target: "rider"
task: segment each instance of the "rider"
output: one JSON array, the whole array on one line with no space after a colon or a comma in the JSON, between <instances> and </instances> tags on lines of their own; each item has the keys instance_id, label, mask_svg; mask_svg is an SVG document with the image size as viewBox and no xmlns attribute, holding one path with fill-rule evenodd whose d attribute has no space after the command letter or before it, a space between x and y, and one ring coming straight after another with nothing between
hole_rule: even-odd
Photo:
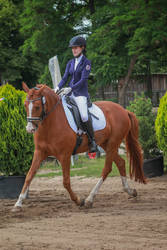
<instances>
[{"instance_id":1,"label":"rider","mask_svg":"<svg viewBox=\"0 0 167 250\"><path fill-rule=\"evenodd\" d=\"M97 147L94 136L94 133L91 120L89 119L88 118L88 114L87 99L89 95L88 92L88 82L87 82L91 69L91 64L84 54L86 51L86 41L83 37L79 36L76 36L71 39L69 43L69 47L72 48L72 51L74 58L70 60L67 64L65 72L63 78L55 89L55 93L65 85L67 81L69 76L71 77L69 84L69 86L71 89L71 96L75 101L78 107L81 117L83 123L87 133L90 143L90 152L94 152L97 151Z\"/></svg>"}]
</instances>

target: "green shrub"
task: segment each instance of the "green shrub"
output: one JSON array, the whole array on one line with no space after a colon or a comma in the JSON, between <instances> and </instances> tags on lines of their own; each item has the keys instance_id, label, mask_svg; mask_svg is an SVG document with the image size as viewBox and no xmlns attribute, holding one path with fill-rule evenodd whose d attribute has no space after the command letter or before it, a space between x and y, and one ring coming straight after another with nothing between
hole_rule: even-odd
<instances>
[{"instance_id":1,"label":"green shrub","mask_svg":"<svg viewBox=\"0 0 167 250\"><path fill-rule=\"evenodd\" d=\"M158 145L160 148L164 153L165 154L167 154L167 93L161 98L160 103L158 110L157 117L155 123L156 134L158 143Z\"/></svg>"},{"instance_id":2,"label":"green shrub","mask_svg":"<svg viewBox=\"0 0 167 250\"><path fill-rule=\"evenodd\" d=\"M9 175L20 175L25 174L28 170L30 166L32 159L34 148L33 139L32 135L26 132L26 113L24 107L24 102L27 95L22 91L16 90L12 85L6 84L0 88L0 98L6 98L2 101L0 101L0 174L8 176Z\"/></svg>"},{"instance_id":3,"label":"green shrub","mask_svg":"<svg viewBox=\"0 0 167 250\"><path fill-rule=\"evenodd\" d=\"M135 97L134 101L130 102L130 106L126 108L135 114L139 122L139 141L142 147L144 154L144 159L148 159L153 158L159 155L160 155L160 151L157 145L157 142L155 132L155 121L156 115L152 110L153 107L150 98L145 98L144 93L140 96L135 95Z\"/></svg>"}]
</instances>

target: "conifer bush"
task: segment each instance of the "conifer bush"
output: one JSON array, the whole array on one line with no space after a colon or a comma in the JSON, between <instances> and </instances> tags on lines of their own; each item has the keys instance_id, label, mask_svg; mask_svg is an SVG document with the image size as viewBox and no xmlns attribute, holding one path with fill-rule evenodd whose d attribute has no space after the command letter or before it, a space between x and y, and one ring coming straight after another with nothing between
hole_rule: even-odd
<instances>
[{"instance_id":1,"label":"conifer bush","mask_svg":"<svg viewBox=\"0 0 167 250\"><path fill-rule=\"evenodd\" d=\"M8 84L0 87L0 98L5 98L0 101L0 175L6 175L4 176L15 175L23 175L27 172L30 167L34 150L33 137L32 135L27 133L26 128L26 112L24 106L24 102L27 94L22 91L17 90L12 86Z\"/></svg>"},{"instance_id":2,"label":"conifer bush","mask_svg":"<svg viewBox=\"0 0 167 250\"><path fill-rule=\"evenodd\" d=\"M167 93L161 98L160 102L155 123L156 134L159 148L163 151L166 156L167 154Z\"/></svg>"},{"instance_id":3,"label":"conifer bush","mask_svg":"<svg viewBox=\"0 0 167 250\"><path fill-rule=\"evenodd\" d=\"M150 98L146 98L143 92L141 96L138 96L136 94L134 100L130 102L130 106L126 108L135 114L139 122L139 141L142 147L144 155L144 159L150 159L160 155L160 151L158 147L156 138L155 129L155 123L156 115L157 114L153 113L153 108L152 103Z\"/></svg>"}]
</instances>

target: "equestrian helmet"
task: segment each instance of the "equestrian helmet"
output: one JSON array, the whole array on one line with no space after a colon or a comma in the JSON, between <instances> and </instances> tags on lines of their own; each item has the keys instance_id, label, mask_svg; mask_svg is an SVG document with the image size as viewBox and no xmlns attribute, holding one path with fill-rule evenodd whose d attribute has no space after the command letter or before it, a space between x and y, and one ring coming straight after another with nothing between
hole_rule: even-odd
<instances>
[{"instance_id":1,"label":"equestrian helmet","mask_svg":"<svg viewBox=\"0 0 167 250\"><path fill-rule=\"evenodd\" d=\"M83 37L79 36L76 36L72 38L69 43L69 47L71 48L77 46L84 46L86 49L86 41Z\"/></svg>"}]
</instances>

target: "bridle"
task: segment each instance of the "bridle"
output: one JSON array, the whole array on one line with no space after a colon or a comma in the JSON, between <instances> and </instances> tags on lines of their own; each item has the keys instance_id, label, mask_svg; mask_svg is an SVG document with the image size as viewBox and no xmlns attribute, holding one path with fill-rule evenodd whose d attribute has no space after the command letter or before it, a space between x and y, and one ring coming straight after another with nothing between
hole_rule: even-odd
<instances>
[{"instance_id":1,"label":"bridle","mask_svg":"<svg viewBox=\"0 0 167 250\"><path fill-rule=\"evenodd\" d=\"M38 117L28 117L27 115L27 122L33 122L37 121L42 123L51 112L53 112L56 107L60 102L61 98L59 98L59 99L55 105L53 105L53 106L49 112L46 112L45 109L45 105L46 101L45 96L41 96L41 97L34 99L27 99L26 101L30 103L32 103L36 101L41 100L42 106L42 111L40 116ZM39 126L35 123L33 123L36 125L37 128Z\"/></svg>"},{"instance_id":2,"label":"bridle","mask_svg":"<svg viewBox=\"0 0 167 250\"><path fill-rule=\"evenodd\" d=\"M27 117L27 122L40 121L42 122L45 116L46 116L46 112L45 111L43 97L38 97L40 98L32 99L33 100L27 99L26 101L30 103L32 103L36 101L41 100L42 106L42 112L40 116L38 117Z\"/></svg>"}]
</instances>

